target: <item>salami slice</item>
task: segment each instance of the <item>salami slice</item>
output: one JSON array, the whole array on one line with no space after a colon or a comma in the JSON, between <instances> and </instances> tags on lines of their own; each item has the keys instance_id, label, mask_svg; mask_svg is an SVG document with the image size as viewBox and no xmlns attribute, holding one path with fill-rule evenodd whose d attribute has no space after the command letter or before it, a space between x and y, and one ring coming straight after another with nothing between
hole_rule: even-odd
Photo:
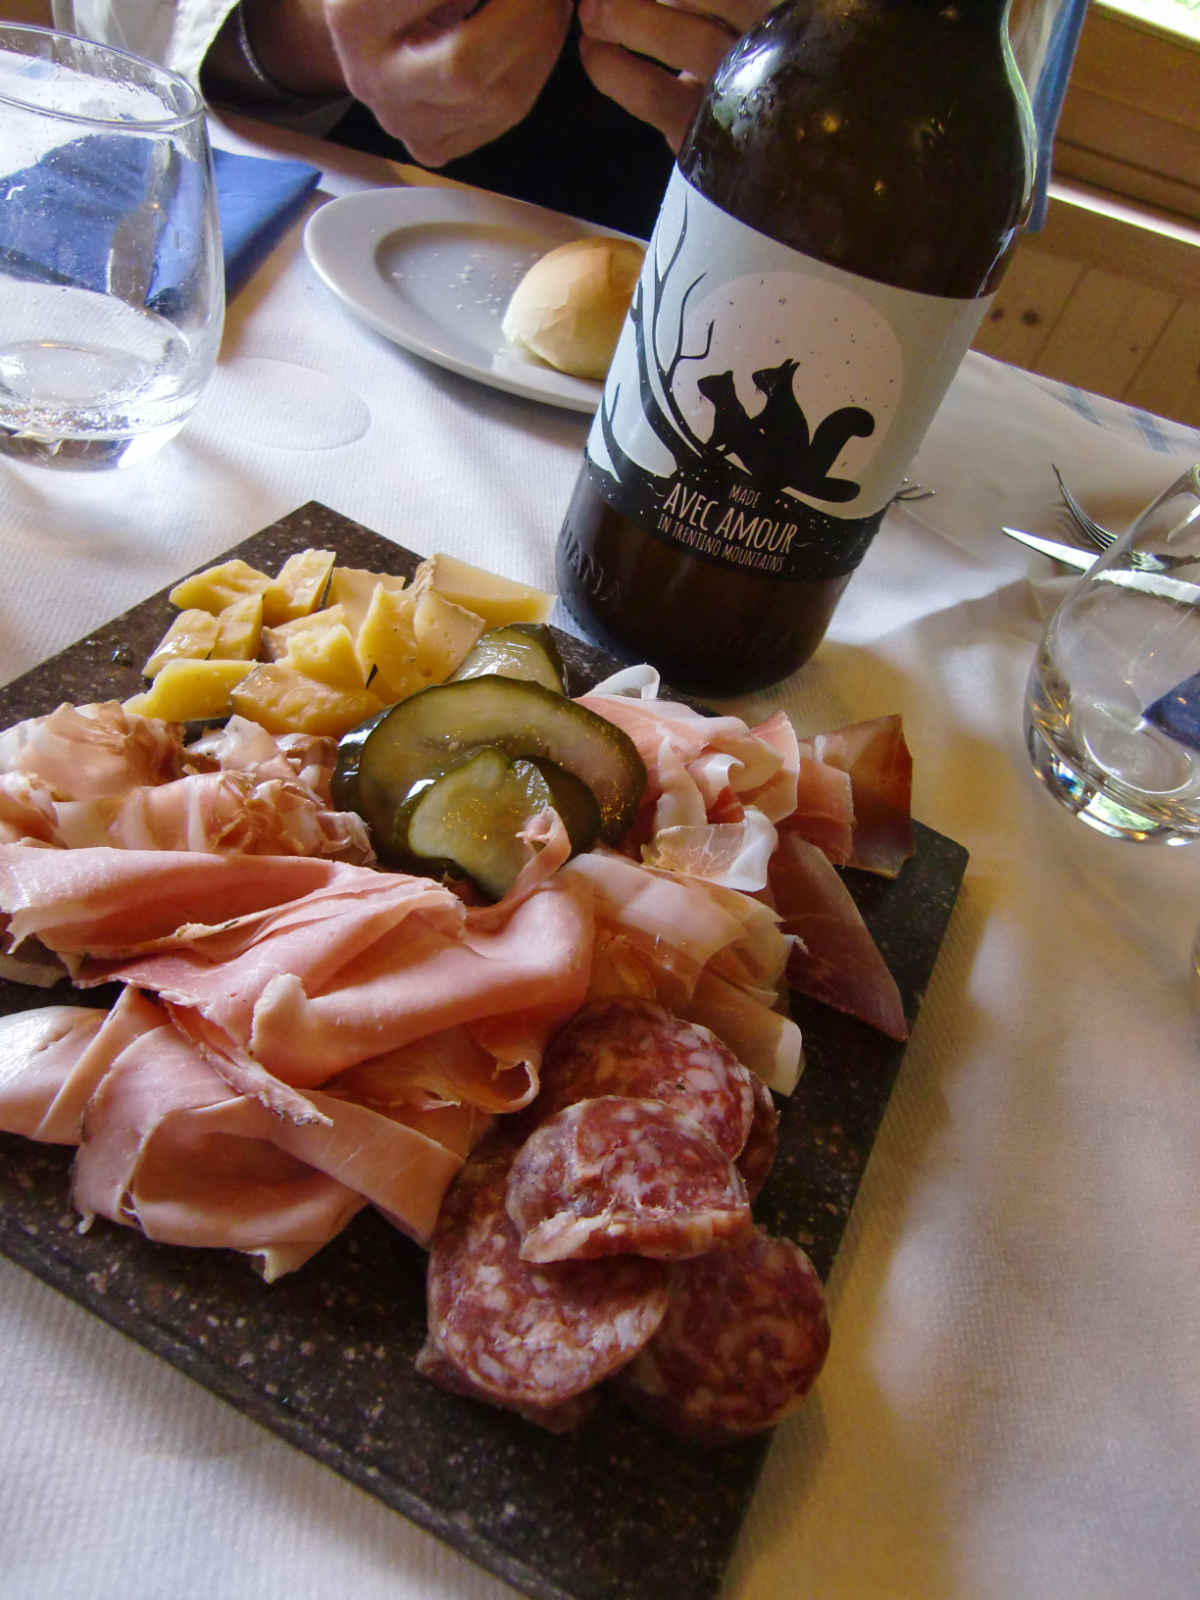
<instances>
[{"instance_id":1,"label":"salami slice","mask_svg":"<svg viewBox=\"0 0 1200 1600\"><path fill-rule=\"evenodd\" d=\"M808 1257L798 1246L757 1229L744 1244L714 1251L673 1267L671 1301L662 1326L634 1362L619 1374L615 1384L633 1405L664 1427L702 1442L718 1444L768 1429L797 1408L823 1365L829 1342L829 1328L821 1283Z\"/></svg>"},{"instance_id":2,"label":"salami slice","mask_svg":"<svg viewBox=\"0 0 1200 1600\"><path fill-rule=\"evenodd\" d=\"M539 1267L520 1260L518 1234L504 1207L509 1171L518 1146L509 1138L495 1138L472 1154L446 1196L432 1237L427 1279L429 1341L468 1384L496 1403L516 1410L557 1408L601 1382L634 1357L658 1327L667 1308L667 1266L633 1255Z\"/></svg>"},{"instance_id":3,"label":"salami slice","mask_svg":"<svg viewBox=\"0 0 1200 1600\"><path fill-rule=\"evenodd\" d=\"M521 1236L520 1257L529 1262L585 1260L631 1252L660 1259L685 1259L750 1233L752 1218L744 1180L732 1162L687 1114L659 1100L605 1096L574 1102L547 1120L527 1139L514 1160L507 1188L507 1210Z\"/></svg>"},{"instance_id":4,"label":"salami slice","mask_svg":"<svg viewBox=\"0 0 1200 1600\"><path fill-rule=\"evenodd\" d=\"M490 1405L498 1405L494 1397L468 1380L431 1339L427 1339L415 1361L416 1370L431 1382L448 1392ZM563 1434L574 1430L590 1416L597 1403L597 1391L591 1390L558 1404L545 1406L502 1407L515 1410L526 1420L554 1434Z\"/></svg>"},{"instance_id":5,"label":"salami slice","mask_svg":"<svg viewBox=\"0 0 1200 1600\"><path fill-rule=\"evenodd\" d=\"M763 1080L755 1076L755 1108L751 1128L744 1146L737 1158L737 1166L745 1183L749 1198L752 1203L761 1190L773 1166L777 1152L779 1137L779 1114L772 1092Z\"/></svg>"},{"instance_id":6,"label":"salami slice","mask_svg":"<svg viewBox=\"0 0 1200 1600\"><path fill-rule=\"evenodd\" d=\"M539 1119L575 1101L609 1095L660 1100L689 1115L728 1158L736 1158L746 1141L754 1116L754 1076L708 1028L685 1021L654 1001L621 997L594 1002L581 1009L552 1039L543 1063L543 1087L533 1109Z\"/></svg>"}]
</instances>

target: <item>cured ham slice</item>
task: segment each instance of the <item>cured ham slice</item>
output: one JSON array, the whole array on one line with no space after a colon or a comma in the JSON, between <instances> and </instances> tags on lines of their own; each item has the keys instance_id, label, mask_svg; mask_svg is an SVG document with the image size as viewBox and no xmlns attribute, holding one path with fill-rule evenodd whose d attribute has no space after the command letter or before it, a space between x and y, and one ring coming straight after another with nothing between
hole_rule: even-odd
<instances>
[{"instance_id":1,"label":"cured ham slice","mask_svg":"<svg viewBox=\"0 0 1200 1600\"><path fill-rule=\"evenodd\" d=\"M176 725L126 712L118 701L79 706L61 705L49 715L21 722L0 733L0 772L22 774L43 784L55 800L78 800L121 795L135 788L162 783L182 775L184 768L181 729Z\"/></svg>"},{"instance_id":2,"label":"cured ham slice","mask_svg":"<svg viewBox=\"0 0 1200 1600\"><path fill-rule=\"evenodd\" d=\"M818 761L846 772L851 783L854 826L850 865L893 878L915 849L911 815L912 759L903 735L900 716L893 715L856 723L836 731L819 734L811 742L812 752Z\"/></svg>"},{"instance_id":3,"label":"cured ham slice","mask_svg":"<svg viewBox=\"0 0 1200 1600\"><path fill-rule=\"evenodd\" d=\"M850 774L811 755L801 754L797 774L797 804L794 811L781 826L784 830L798 834L818 846L834 865L843 866L849 863L854 853L855 816Z\"/></svg>"},{"instance_id":4,"label":"cured ham slice","mask_svg":"<svg viewBox=\"0 0 1200 1600\"><path fill-rule=\"evenodd\" d=\"M821 850L797 835L784 832L772 864L771 887L775 903L783 918L782 927L799 937L788 959L788 980L794 988L865 1022L896 1039L906 1039L908 1031L899 989L845 884Z\"/></svg>"},{"instance_id":5,"label":"cured ham slice","mask_svg":"<svg viewBox=\"0 0 1200 1600\"><path fill-rule=\"evenodd\" d=\"M584 878L595 896L596 934L601 953L592 994L637 994L656 999L682 1016L711 1028L746 1066L783 1094L792 1091L802 1063L801 1032L781 1009L791 941L775 911L759 901L699 880L656 871L611 852L594 851L570 861L559 876Z\"/></svg>"},{"instance_id":6,"label":"cured ham slice","mask_svg":"<svg viewBox=\"0 0 1200 1600\"><path fill-rule=\"evenodd\" d=\"M777 830L765 815L755 807L746 808L740 821L725 823L709 823L698 826L675 826L659 829L643 848L643 860L650 866L703 879L722 886L748 893L760 892L767 884L769 863L777 843Z\"/></svg>"},{"instance_id":7,"label":"cured ham slice","mask_svg":"<svg viewBox=\"0 0 1200 1600\"><path fill-rule=\"evenodd\" d=\"M69 848L110 845L118 848L324 857L368 864L375 858L362 818L323 806L311 789L292 778L257 779L243 772L196 773L157 786L137 788L123 795L57 804L53 842Z\"/></svg>"},{"instance_id":8,"label":"cured ham slice","mask_svg":"<svg viewBox=\"0 0 1200 1600\"><path fill-rule=\"evenodd\" d=\"M654 807L653 828L704 821L737 820L749 796L770 797L771 810L786 814L790 789L786 770L790 747L778 724L769 723L764 737L735 715L707 716L682 703L594 691L579 702L623 729L636 744L647 770L646 805Z\"/></svg>"},{"instance_id":9,"label":"cured ham slice","mask_svg":"<svg viewBox=\"0 0 1200 1600\"><path fill-rule=\"evenodd\" d=\"M48 716L21 723L0 735L0 838L15 842L30 839L67 848L109 845L120 848L308 855L370 864L375 859L366 827L358 815L334 810L328 791L336 747L332 741L300 736L276 739L245 719L233 718L227 728L184 749L176 726L128 713L116 701L90 706L62 706Z\"/></svg>"},{"instance_id":10,"label":"cured ham slice","mask_svg":"<svg viewBox=\"0 0 1200 1600\"><path fill-rule=\"evenodd\" d=\"M248 718L235 714L221 727L205 733L186 746L185 754L189 764L240 772L259 782L275 779L298 782L306 786L326 805L331 805L330 784L336 759L337 743L330 737L301 733L273 735Z\"/></svg>"},{"instance_id":11,"label":"cured ham slice","mask_svg":"<svg viewBox=\"0 0 1200 1600\"><path fill-rule=\"evenodd\" d=\"M39 781L19 772L0 773L0 842L19 842L25 838L47 843L54 842L57 818L56 804L49 789Z\"/></svg>"},{"instance_id":12,"label":"cured ham slice","mask_svg":"<svg viewBox=\"0 0 1200 1600\"><path fill-rule=\"evenodd\" d=\"M804 1065L802 1034L780 1002L773 1005L752 995L715 972L703 972L681 1012L689 1020L712 1030L768 1087L785 1096L793 1092Z\"/></svg>"}]
</instances>

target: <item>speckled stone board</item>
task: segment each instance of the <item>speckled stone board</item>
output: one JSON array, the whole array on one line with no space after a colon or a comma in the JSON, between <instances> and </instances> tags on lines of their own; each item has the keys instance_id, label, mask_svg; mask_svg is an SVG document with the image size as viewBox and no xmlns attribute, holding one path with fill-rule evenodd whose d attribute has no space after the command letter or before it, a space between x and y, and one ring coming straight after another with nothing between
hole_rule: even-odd
<instances>
[{"instance_id":1,"label":"speckled stone board","mask_svg":"<svg viewBox=\"0 0 1200 1600\"><path fill-rule=\"evenodd\" d=\"M412 1371L424 1330L423 1252L368 1211L299 1271L268 1287L234 1254L163 1247L103 1221L81 1235L67 1199L71 1151L0 1135L0 1250L242 1410L537 1600L706 1600L717 1595L769 1443L763 1438L710 1454L657 1433L610 1402L576 1434L554 1438L510 1415L440 1392ZM832 1263L903 1055L903 1047L860 1024L797 997L793 1011L805 1034L807 1067L796 1093L782 1106L780 1157L756 1208L765 1227L803 1242L823 1277ZM918 824L916 853L895 881L846 875L915 1019L964 871L967 853L954 842ZM0 691L0 727L70 702L126 697L141 687L139 668L173 615L164 591ZM419 557L314 502L229 551L272 573L288 555L311 544L334 549L346 565L408 573ZM560 641L575 692L610 670L612 659L563 634ZM0 982L0 1006L7 1012L67 996Z\"/></svg>"}]
</instances>

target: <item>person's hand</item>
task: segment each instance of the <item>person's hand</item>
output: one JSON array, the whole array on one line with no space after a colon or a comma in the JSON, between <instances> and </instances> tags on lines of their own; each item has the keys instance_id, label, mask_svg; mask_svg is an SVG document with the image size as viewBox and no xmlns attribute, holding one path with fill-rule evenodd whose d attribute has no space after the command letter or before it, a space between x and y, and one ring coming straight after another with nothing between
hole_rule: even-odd
<instances>
[{"instance_id":1,"label":"person's hand","mask_svg":"<svg viewBox=\"0 0 1200 1600\"><path fill-rule=\"evenodd\" d=\"M492 140L520 122L533 106L561 51L569 23L572 0L489 0L476 10L478 0L295 0L284 5L245 0L252 39L265 69L282 85L303 91L326 90L336 83L369 108L386 131L404 142L415 161L435 168Z\"/></svg>"},{"instance_id":2,"label":"person's hand","mask_svg":"<svg viewBox=\"0 0 1200 1600\"><path fill-rule=\"evenodd\" d=\"M677 153L709 79L735 39L766 15L776 0L689 0L686 7L671 0L580 0L578 11L582 29L579 54L593 84L635 116L659 129Z\"/></svg>"}]
</instances>

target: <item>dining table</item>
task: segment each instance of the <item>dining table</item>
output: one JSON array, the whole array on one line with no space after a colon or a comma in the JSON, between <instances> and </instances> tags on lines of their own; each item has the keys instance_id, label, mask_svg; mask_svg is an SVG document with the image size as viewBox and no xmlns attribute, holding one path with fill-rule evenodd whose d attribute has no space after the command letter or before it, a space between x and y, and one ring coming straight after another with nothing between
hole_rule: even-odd
<instances>
[{"instance_id":1,"label":"dining table","mask_svg":"<svg viewBox=\"0 0 1200 1600\"><path fill-rule=\"evenodd\" d=\"M782 707L802 736L899 713L913 761L913 816L967 851L962 879L826 1285L833 1343L811 1395L773 1434L720 1584L726 1600L1124 1600L1193 1600L1200 1591L1200 1010L1192 945L1200 919L1200 850L1110 839L1067 813L1037 782L1023 744L1022 696L1041 627L1078 574L1004 538L1003 524L1069 538L1053 467L1101 522L1120 528L1200 454L1200 431L969 352L910 468L925 496L894 502L811 661L775 687L708 703L756 722ZM0 682L8 683L261 529L314 501L420 555L439 551L551 592L556 539L591 417L416 353L332 293L304 246L310 219L344 196L442 184L437 176L242 116L212 115L214 146L259 160L308 163L320 174L229 296L220 363L180 434L138 467L89 473L0 460ZM239 1407L13 1258L0 1260L0 1596L21 1600L498 1600L522 1587ZM65 1190L48 1228L75 1226ZM607 1595L602 1544L590 1593Z\"/></svg>"}]
</instances>

